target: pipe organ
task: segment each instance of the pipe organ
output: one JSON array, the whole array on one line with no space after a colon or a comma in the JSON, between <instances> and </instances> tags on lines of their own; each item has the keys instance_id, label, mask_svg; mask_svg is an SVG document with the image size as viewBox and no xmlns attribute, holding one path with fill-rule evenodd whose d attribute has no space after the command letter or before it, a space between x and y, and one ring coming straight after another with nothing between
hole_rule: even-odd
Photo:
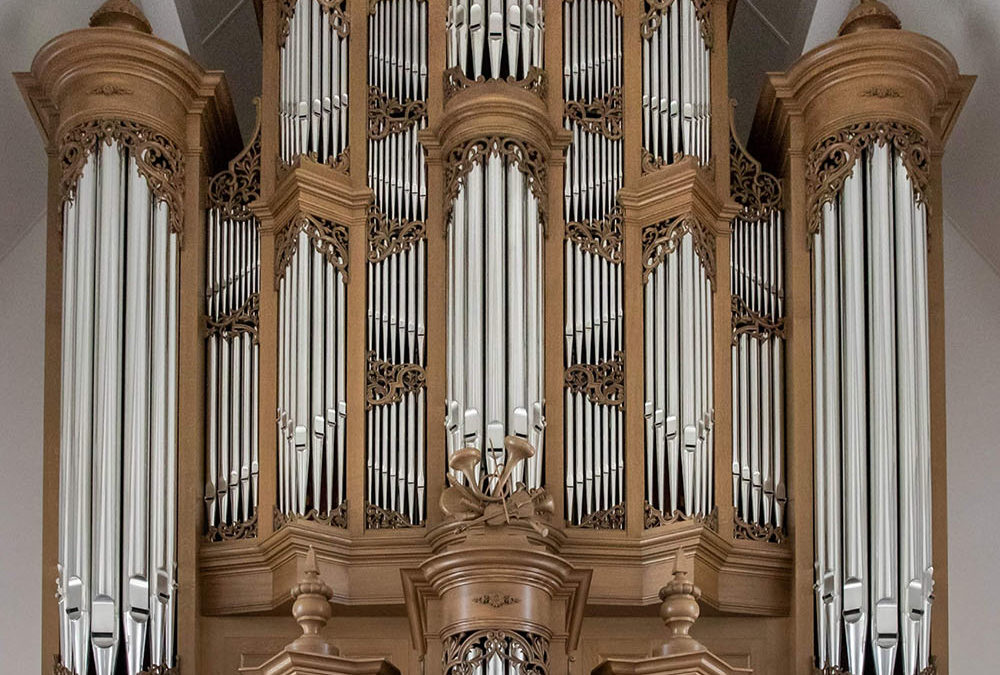
<instances>
[{"instance_id":1,"label":"pipe organ","mask_svg":"<svg viewBox=\"0 0 1000 675\"><path fill-rule=\"evenodd\" d=\"M736 134L727 95L729 0L263 0L260 22L263 70L257 126L241 140L225 79L158 38L130 0L106 0L86 28L55 37L16 79L50 149L43 566L58 593L44 597L43 650L56 675L164 675L185 672L519 673L728 672L924 675L948 672L940 157L972 83L941 44L907 31L879 0L861 0L832 41L767 79L749 139ZM671 639L650 658L661 631L649 609L660 601ZM694 642L688 633L701 601L713 610ZM727 665L705 649L721 651L749 671ZM282 614L290 603L301 632Z\"/></svg>"}]
</instances>

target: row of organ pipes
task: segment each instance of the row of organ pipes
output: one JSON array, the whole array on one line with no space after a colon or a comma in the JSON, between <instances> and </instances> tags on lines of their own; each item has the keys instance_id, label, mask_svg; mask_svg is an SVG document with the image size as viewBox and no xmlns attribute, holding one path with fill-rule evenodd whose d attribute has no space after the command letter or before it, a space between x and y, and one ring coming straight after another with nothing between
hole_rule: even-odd
<instances>
[{"instance_id":1,"label":"row of organ pipes","mask_svg":"<svg viewBox=\"0 0 1000 675\"><path fill-rule=\"evenodd\" d=\"M703 24L697 12L707 0L678 0L664 3L647 1L644 5L647 15L642 27L642 103L643 117L642 148L658 163L670 163L680 156L695 156L701 164L707 164L711 154L710 144L711 130L710 59L711 51L702 32Z\"/></svg>"},{"instance_id":2,"label":"row of organ pipes","mask_svg":"<svg viewBox=\"0 0 1000 675\"><path fill-rule=\"evenodd\" d=\"M623 141L619 118L617 125L605 119L589 125L566 114L563 125L573 136L567 151L564 179L564 219L584 240L567 234L564 244L564 265L565 367L602 364L619 358L622 347L623 316L620 209L616 200L623 181ZM564 395L565 475L566 519L575 526L585 522L588 516L609 510L624 503L624 420L620 406L589 400L587 393L567 388ZM621 48L622 18L611 0L576 0L563 4L564 100L585 106L620 99L623 70ZM591 244L609 230L616 239L610 250ZM606 116L611 114L609 107L603 109Z\"/></svg>"},{"instance_id":3,"label":"row of organ pipes","mask_svg":"<svg viewBox=\"0 0 1000 675\"><path fill-rule=\"evenodd\" d=\"M400 366L414 365L422 369L426 363L426 244L424 223L427 210L426 165L418 134L426 125L426 114L421 114L399 128L388 128L386 133L368 134L368 184L374 192L374 208L384 231L370 233L367 277L368 319L366 348L374 361ZM425 391L403 391L398 400L367 406L367 465L366 500L371 504L403 516L407 523L420 524L425 518ZM411 0L383 0L375 5L369 17L368 87L376 95L402 107L419 102L426 106L427 77L426 2Z\"/></svg>"},{"instance_id":4,"label":"row of organ pipes","mask_svg":"<svg viewBox=\"0 0 1000 675\"><path fill-rule=\"evenodd\" d=\"M645 455L646 474L645 497L648 504L668 518L707 518L715 507L714 476L713 317L713 285L695 241L697 225L688 225L685 219L677 218L651 227L655 231L643 233L652 242L645 252L647 268L644 281Z\"/></svg>"},{"instance_id":5,"label":"row of organ pipes","mask_svg":"<svg viewBox=\"0 0 1000 675\"><path fill-rule=\"evenodd\" d=\"M818 665L861 673L914 675L928 667L930 660L930 618L932 597L929 363L927 311L927 213L898 151L881 142L875 142L860 154L837 196L823 205L819 230L812 236L813 280L816 609Z\"/></svg>"},{"instance_id":6,"label":"row of organ pipes","mask_svg":"<svg viewBox=\"0 0 1000 675\"><path fill-rule=\"evenodd\" d=\"M292 12L280 50L280 81L279 104L280 132L280 155L283 162L289 165L301 155L308 155L320 163L337 162L348 145L348 93L349 87L348 36L349 30L340 3L323 0L296 0L292 5Z\"/></svg>"},{"instance_id":7,"label":"row of organ pipes","mask_svg":"<svg viewBox=\"0 0 1000 675\"><path fill-rule=\"evenodd\" d=\"M122 651L128 674L134 675L150 666L174 666L176 496L177 234L170 229L168 205L155 196L130 151L119 142L108 138L94 142L72 195L63 208L63 279L60 500L58 585L62 665L71 672L112 675Z\"/></svg>"},{"instance_id":8,"label":"row of organ pipes","mask_svg":"<svg viewBox=\"0 0 1000 675\"><path fill-rule=\"evenodd\" d=\"M447 11L447 68L456 69L467 78L478 81L480 78L522 80L530 77L534 69L541 69L543 65L544 25L544 8L542 0L449 0Z\"/></svg>"}]
</instances>

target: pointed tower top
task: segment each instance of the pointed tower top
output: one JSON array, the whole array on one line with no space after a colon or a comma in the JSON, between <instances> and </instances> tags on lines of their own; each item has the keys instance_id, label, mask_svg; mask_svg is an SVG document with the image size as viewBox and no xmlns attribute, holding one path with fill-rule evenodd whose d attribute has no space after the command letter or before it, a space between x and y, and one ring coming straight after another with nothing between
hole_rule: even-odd
<instances>
[{"instance_id":1,"label":"pointed tower top","mask_svg":"<svg viewBox=\"0 0 1000 675\"><path fill-rule=\"evenodd\" d=\"M106 0L91 17L89 23L90 27L110 27L121 28L151 34L153 29L144 14L129 0Z\"/></svg>"},{"instance_id":2,"label":"pointed tower top","mask_svg":"<svg viewBox=\"0 0 1000 675\"><path fill-rule=\"evenodd\" d=\"M291 595L294 600L292 611L294 617L304 633L286 648L296 651L334 655L338 654L338 650L323 639L320 632L333 614L330 599L334 596L330 586L324 582L320 575L314 548L310 546L306 556L305 563L299 582L291 588Z\"/></svg>"},{"instance_id":3,"label":"pointed tower top","mask_svg":"<svg viewBox=\"0 0 1000 675\"><path fill-rule=\"evenodd\" d=\"M699 616L700 610L698 600L701 596L701 590L689 577L689 573L685 559L685 552L682 546L676 551L672 579L659 591L659 597L663 601L659 612L669 632L668 638L661 649L661 654L666 656L706 650L703 645L689 635L689 631Z\"/></svg>"},{"instance_id":4,"label":"pointed tower top","mask_svg":"<svg viewBox=\"0 0 1000 675\"><path fill-rule=\"evenodd\" d=\"M879 0L861 0L859 4L847 15L838 32L840 36L862 31L874 29L901 29L901 22L888 6Z\"/></svg>"}]
</instances>

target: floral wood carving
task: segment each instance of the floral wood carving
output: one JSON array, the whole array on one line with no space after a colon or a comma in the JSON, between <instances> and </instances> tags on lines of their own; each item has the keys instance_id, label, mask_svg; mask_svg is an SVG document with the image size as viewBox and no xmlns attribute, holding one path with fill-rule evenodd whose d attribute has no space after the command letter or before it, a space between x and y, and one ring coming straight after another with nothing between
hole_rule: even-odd
<instances>
[{"instance_id":1,"label":"floral wood carving","mask_svg":"<svg viewBox=\"0 0 1000 675\"><path fill-rule=\"evenodd\" d=\"M580 528L597 529L606 529L623 530L625 527L625 504L621 503L610 508L594 512L582 519L579 525Z\"/></svg>"},{"instance_id":2,"label":"floral wood carving","mask_svg":"<svg viewBox=\"0 0 1000 675\"><path fill-rule=\"evenodd\" d=\"M444 675L473 675L484 672L487 664L497 660L505 664L510 671L525 675L548 675L549 653L549 641L544 637L530 632L499 630L481 630L454 634L442 639L443 652L442 661Z\"/></svg>"},{"instance_id":3,"label":"floral wood carving","mask_svg":"<svg viewBox=\"0 0 1000 675\"><path fill-rule=\"evenodd\" d=\"M623 135L623 99L621 87L615 87L605 95L589 103L582 101L567 101L564 110L564 116L568 119L578 123L584 131L601 134L607 138L613 140L621 139Z\"/></svg>"},{"instance_id":4,"label":"floral wood carving","mask_svg":"<svg viewBox=\"0 0 1000 675\"><path fill-rule=\"evenodd\" d=\"M287 514L283 513L276 507L274 508L273 529L276 532L286 525L299 522L313 522L346 529L347 523L348 501L344 500L336 508L324 513L319 513L314 507L304 514L291 513Z\"/></svg>"},{"instance_id":5,"label":"floral wood carving","mask_svg":"<svg viewBox=\"0 0 1000 675\"><path fill-rule=\"evenodd\" d=\"M677 2L691 2L694 8L696 17L700 24L700 31L706 47L709 51L713 49L714 38L712 27L711 0L645 0L646 9L641 26L642 37L648 41L658 29L663 19L663 13Z\"/></svg>"},{"instance_id":6,"label":"floral wood carving","mask_svg":"<svg viewBox=\"0 0 1000 675\"><path fill-rule=\"evenodd\" d=\"M346 9L346 0L302 0L316 2L328 17L330 24L341 38L346 38L350 32L350 22ZM294 15L298 0L280 0L277 30L277 39L279 47L283 47L286 43L290 30L290 23Z\"/></svg>"},{"instance_id":7,"label":"floral wood carving","mask_svg":"<svg viewBox=\"0 0 1000 675\"><path fill-rule=\"evenodd\" d=\"M643 283L647 282L654 269L660 264L681 245L683 237L687 234L691 234L694 249L713 288L715 283L715 249L716 245L714 233L693 216L678 217L644 228L642 235L643 259L644 263L643 274Z\"/></svg>"},{"instance_id":8,"label":"floral wood carving","mask_svg":"<svg viewBox=\"0 0 1000 675\"><path fill-rule=\"evenodd\" d=\"M252 337L253 343L257 345L258 339L259 293L252 293L239 309L217 320L206 316L206 336L215 335L227 340L240 334L249 333Z\"/></svg>"},{"instance_id":9,"label":"floral wood carving","mask_svg":"<svg viewBox=\"0 0 1000 675\"><path fill-rule=\"evenodd\" d=\"M731 130L730 139L730 173L731 189L734 199L742 208L740 218L750 222L756 222L768 219L773 211L781 208L782 196L781 185L777 178L763 170L760 163L750 155Z\"/></svg>"},{"instance_id":10,"label":"floral wood carving","mask_svg":"<svg viewBox=\"0 0 1000 675\"><path fill-rule=\"evenodd\" d=\"M419 241L426 238L426 222L397 219L389 220L373 203L367 210L368 244L368 261L374 263L380 262L391 256L410 249Z\"/></svg>"},{"instance_id":11,"label":"floral wood carving","mask_svg":"<svg viewBox=\"0 0 1000 675\"><path fill-rule=\"evenodd\" d=\"M912 184L917 201L925 203L929 182L929 151L927 142L921 131L900 122L882 120L863 122L846 127L824 138L814 146L807 159L806 179L808 199L809 235L814 234L821 229L823 206L837 197L843 188L845 180L851 176L858 161L866 150L876 145L889 145L900 157Z\"/></svg>"},{"instance_id":12,"label":"floral wood carving","mask_svg":"<svg viewBox=\"0 0 1000 675\"><path fill-rule=\"evenodd\" d=\"M528 186L538 203L539 219L544 234L546 230L547 198L547 169L542 151L530 143L515 139L495 136L486 138L473 139L449 151L446 156L445 167L445 222L450 223L454 203L465 180L474 165L482 163L490 156L497 155L513 163L527 178Z\"/></svg>"},{"instance_id":13,"label":"floral wood carving","mask_svg":"<svg viewBox=\"0 0 1000 675\"><path fill-rule=\"evenodd\" d=\"M403 529L415 527L405 515L393 510L385 509L377 505L366 502L365 508L366 522L367 529Z\"/></svg>"},{"instance_id":14,"label":"floral wood carving","mask_svg":"<svg viewBox=\"0 0 1000 675\"><path fill-rule=\"evenodd\" d=\"M227 169L215 175L209 183L209 205L220 211L223 218L234 221L245 221L255 217L249 206L260 197L260 175L261 153L260 126L260 99L255 97L254 101L257 108L257 119L252 138L245 148L229 163Z\"/></svg>"},{"instance_id":15,"label":"floral wood carving","mask_svg":"<svg viewBox=\"0 0 1000 675\"><path fill-rule=\"evenodd\" d=\"M496 609L515 604L520 604L521 600L508 594L497 592L491 592L472 598L473 603L491 607Z\"/></svg>"},{"instance_id":16,"label":"floral wood carving","mask_svg":"<svg viewBox=\"0 0 1000 675\"><path fill-rule=\"evenodd\" d=\"M565 373L564 387L574 394L585 394L589 402L600 405L623 407L624 397L624 370L623 355L622 351L616 351L612 359L595 364L578 364L568 367Z\"/></svg>"},{"instance_id":17,"label":"floral wood carving","mask_svg":"<svg viewBox=\"0 0 1000 675\"><path fill-rule=\"evenodd\" d=\"M426 103L421 100L409 100L402 103L388 96L375 86L370 86L368 93L368 138L374 140L381 140L392 134L403 132L426 117Z\"/></svg>"},{"instance_id":18,"label":"floral wood carving","mask_svg":"<svg viewBox=\"0 0 1000 675\"><path fill-rule=\"evenodd\" d=\"M737 344L739 335L747 334L752 338L760 340L766 340L773 336L781 339L785 339L784 326L784 318L775 318L761 315L751 310L742 299L733 294L731 302L732 320L733 331L732 336L732 344Z\"/></svg>"},{"instance_id":19,"label":"floral wood carving","mask_svg":"<svg viewBox=\"0 0 1000 675\"><path fill-rule=\"evenodd\" d=\"M616 265L622 261L621 247L623 234L624 217L621 205L616 205L614 209L604 218L597 220L586 220L578 222L569 222L565 224L565 239L574 243L584 252L596 255Z\"/></svg>"},{"instance_id":20,"label":"floral wood carving","mask_svg":"<svg viewBox=\"0 0 1000 675\"><path fill-rule=\"evenodd\" d=\"M714 531L718 531L718 515L717 508L713 508L709 514L695 514L689 516L682 511L677 510L670 514L666 514L662 511L652 506L648 501L644 501L644 530L680 522L689 521L701 524Z\"/></svg>"},{"instance_id":21,"label":"floral wood carving","mask_svg":"<svg viewBox=\"0 0 1000 675\"><path fill-rule=\"evenodd\" d=\"M377 359L374 351L369 351L367 355L366 399L366 411L378 405L387 405L399 402L404 395L418 392L426 386L426 374L423 367L418 364L396 364Z\"/></svg>"},{"instance_id":22,"label":"floral wood carving","mask_svg":"<svg viewBox=\"0 0 1000 675\"><path fill-rule=\"evenodd\" d=\"M179 146L166 136L145 125L130 120L112 119L101 119L83 123L67 131L63 136L59 151L62 174L60 184L60 192L64 202L74 199L77 185L87 159L101 141L110 147L115 140L126 150L136 162L138 173L145 178L153 195L168 206L170 229L179 235L182 231L182 190L184 182L184 170L183 157Z\"/></svg>"},{"instance_id":23,"label":"floral wood carving","mask_svg":"<svg viewBox=\"0 0 1000 675\"><path fill-rule=\"evenodd\" d=\"M483 83L487 81L484 75L474 80L465 75L459 67L455 66L445 70L443 75L444 83L443 99L445 103L461 91L472 86L477 83ZM524 89L534 94L544 101L547 94L547 82L545 78L545 71L535 66L531 66L523 79L517 79L512 76L507 77L504 81Z\"/></svg>"},{"instance_id":24,"label":"floral wood carving","mask_svg":"<svg viewBox=\"0 0 1000 675\"><path fill-rule=\"evenodd\" d=\"M122 86L114 84L105 84L90 90L91 95L111 96L131 95L135 92L132 89Z\"/></svg>"},{"instance_id":25,"label":"floral wood carving","mask_svg":"<svg viewBox=\"0 0 1000 675\"><path fill-rule=\"evenodd\" d=\"M258 525L258 514L254 513L248 520L232 523L223 523L216 526L209 526L204 537L207 542L220 542L237 540L257 537Z\"/></svg>"},{"instance_id":26,"label":"floral wood carving","mask_svg":"<svg viewBox=\"0 0 1000 675\"><path fill-rule=\"evenodd\" d=\"M284 276L297 250L299 232L305 232L315 250L322 254L335 269L342 273L346 282L348 275L348 228L325 219L309 215L299 215L287 226L279 230L275 237L275 288Z\"/></svg>"},{"instance_id":27,"label":"floral wood carving","mask_svg":"<svg viewBox=\"0 0 1000 675\"><path fill-rule=\"evenodd\" d=\"M764 525L757 523L748 523L739 517L734 515L734 538L740 540L745 540L766 542L779 544L785 541L786 534L783 528L772 525Z\"/></svg>"},{"instance_id":28,"label":"floral wood carving","mask_svg":"<svg viewBox=\"0 0 1000 675\"><path fill-rule=\"evenodd\" d=\"M612 5L614 9L616 16L622 16L622 0L608 0ZM567 4L572 4L576 0L563 0Z\"/></svg>"},{"instance_id":29,"label":"floral wood carving","mask_svg":"<svg viewBox=\"0 0 1000 675\"><path fill-rule=\"evenodd\" d=\"M875 86L864 90L861 94L862 97L866 97L882 99L893 98L902 98L903 96L897 89L890 87L883 87Z\"/></svg>"}]
</instances>

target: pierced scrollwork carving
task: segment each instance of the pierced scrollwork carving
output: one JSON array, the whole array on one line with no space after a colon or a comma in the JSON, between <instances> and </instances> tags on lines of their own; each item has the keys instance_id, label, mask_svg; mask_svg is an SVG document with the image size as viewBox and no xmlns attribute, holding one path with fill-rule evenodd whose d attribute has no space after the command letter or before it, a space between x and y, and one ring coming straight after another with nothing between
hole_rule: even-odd
<instances>
[{"instance_id":1,"label":"pierced scrollwork carving","mask_svg":"<svg viewBox=\"0 0 1000 675\"><path fill-rule=\"evenodd\" d=\"M346 38L350 32L350 20L347 13L346 0L301 0L316 2L327 16L330 24L341 38ZM299 0L281 0L279 4L279 12L277 30L277 40L279 47L283 47L288 39L290 28L290 23L293 17Z\"/></svg>"},{"instance_id":2,"label":"pierced scrollwork carving","mask_svg":"<svg viewBox=\"0 0 1000 675\"><path fill-rule=\"evenodd\" d=\"M365 507L366 525L367 529L403 529L417 527L405 515L396 511L383 508L372 503L366 502Z\"/></svg>"},{"instance_id":3,"label":"pierced scrollwork carving","mask_svg":"<svg viewBox=\"0 0 1000 675\"><path fill-rule=\"evenodd\" d=\"M390 220L372 203L367 212L368 242L369 246L368 255L368 261L374 263L380 262L391 256L410 249L419 241L426 238L426 222L397 219Z\"/></svg>"},{"instance_id":4,"label":"pierced scrollwork carving","mask_svg":"<svg viewBox=\"0 0 1000 675\"><path fill-rule=\"evenodd\" d=\"M663 17L663 12L670 8L675 2L688 1L694 6L696 18L699 22L701 34L707 48L712 51L714 43L711 8L711 0L645 0L646 11L641 24L641 32L643 39L651 39L653 35L660 27Z\"/></svg>"},{"instance_id":5,"label":"pierced scrollwork carving","mask_svg":"<svg viewBox=\"0 0 1000 675\"><path fill-rule=\"evenodd\" d=\"M366 411L375 406L393 404L400 401L403 395L417 392L426 386L426 374L424 368L418 364L407 363L403 364L391 363L377 359L374 351L369 351L367 355L366 402Z\"/></svg>"},{"instance_id":6,"label":"pierced scrollwork carving","mask_svg":"<svg viewBox=\"0 0 1000 675\"><path fill-rule=\"evenodd\" d=\"M314 522L335 527L347 529L348 500L344 500L335 508L321 514L314 507L303 514L293 513L285 514L275 507L273 518L273 530L276 532L287 525L299 522Z\"/></svg>"},{"instance_id":7,"label":"pierced scrollwork carving","mask_svg":"<svg viewBox=\"0 0 1000 675\"><path fill-rule=\"evenodd\" d=\"M740 540L758 541L779 544L785 542L786 534L783 528L771 524L765 525L757 523L748 523L738 516L734 516L734 538Z\"/></svg>"},{"instance_id":8,"label":"pierced scrollwork carving","mask_svg":"<svg viewBox=\"0 0 1000 675\"><path fill-rule=\"evenodd\" d=\"M392 134L403 132L426 117L426 103L421 100L411 100L404 102L400 102L388 96L375 86L370 86L368 94L368 139L381 140Z\"/></svg>"},{"instance_id":9,"label":"pierced scrollwork carving","mask_svg":"<svg viewBox=\"0 0 1000 675\"><path fill-rule=\"evenodd\" d=\"M594 512L588 515L582 519L578 527L592 529L604 529L623 530L625 527L625 504L621 503L610 508Z\"/></svg>"},{"instance_id":10,"label":"pierced scrollwork carving","mask_svg":"<svg viewBox=\"0 0 1000 675\"><path fill-rule=\"evenodd\" d=\"M443 98L445 103L461 91L478 83L483 83L487 81L484 76L474 79L469 78L458 66L445 69L443 76L444 86ZM504 80L509 83L523 88L544 100L547 94L547 83L544 70L532 65L523 79L517 79L510 75Z\"/></svg>"},{"instance_id":11,"label":"pierced scrollwork carving","mask_svg":"<svg viewBox=\"0 0 1000 675\"><path fill-rule=\"evenodd\" d=\"M673 513L667 514L651 505L648 501L644 501L644 529L650 529L675 523L688 521L701 524L714 531L718 531L718 512L716 507L708 514L696 514L689 516L682 511L676 509Z\"/></svg>"},{"instance_id":12,"label":"pierced scrollwork carving","mask_svg":"<svg viewBox=\"0 0 1000 675\"><path fill-rule=\"evenodd\" d=\"M652 173L663 168L669 164L666 159L653 155L647 148L642 148L641 155L641 170L643 174ZM681 153L677 153L675 157L675 161L682 157Z\"/></svg>"},{"instance_id":13,"label":"pierced scrollwork carving","mask_svg":"<svg viewBox=\"0 0 1000 675\"><path fill-rule=\"evenodd\" d=\"M299 232L305 232L312 244L313 248L324 256L344 277L345 281L348 277L348 231L346 227L318 217L301 214L292 220L289 225L279 230L275 237L275 286L282 279L296 252Z\"/></svg>"},{"instance_id":14,"label":"pierced scrollwork carving","mask_svg":"<svg viewBox=\"0 0 1000 675\"><path fill-rule=\"evenodd\" d=\"M621 87L615 87L605 95L589 103L582 101L567 101L564 110L564 116L568 119L579 124L584 131L601 134L610 140L617 140L623 138L623 99Z\"/></svg>"},{"instance_id":15,"label":"pierced scrollwork carving","mask_svg":"<svg viewBox=\"0 0 1000 675\"><path fill-rule=\"evenodd\" d=\"M616 16L622 16L622 0L607 0L612 4ZM567 4L572 4L576 0L563 0Z\"/></svg>"},{"instance_id":16,"label":"pierced scrollwork carving","mask_svg":"<svg viewBox=\"0 0 1000 675\"><path fill-rule=\"evenodd\" d=\"M256 538L258 530L258 514L254 513L248 520L232 523L225 523L214 526L209 526L204 537L206 541L215 543L229 541L252 538Z\"/></svg>"},{"instance_id":17,"label":"pierced scrollwork carving","mask_svg":"<svg viewBox=\"0 0 1000 675\"><path fill-rule=\"evenodd\" d=\"M737 344L740 335L747 334L752 338L760 340L766 340L772 337L785 339L784 324L784 318L775 318L761 315L752 311L740 297L734 295L731 302L732 320L733 331L732 336L732 344Z\"/></svg>"},{"instance_id":18,"label":"pierced scrollwork carving","mask_svg":"<svg viewBox=\"0 0 1000 675\"><path fill-rule=\"evenodd\" d=\"M153 195L168 206L170 227L173 232L181 233L183 212L182 205L182 192L184 181L184 164L180 147L165 135L143 124L129 120L113 119L100 119L83 123L72 128L63 135L59 150L62 173L60 184L60 192L64 202L74 199L77 184L87 159L100 141L109 146L116 141L127 150L136 163L139 174L145 178Z\"/></svg>"},{"instance_id":19,"label":"pierced scrollwork carving","mask_svg":"<svg viewBox=\"0 0 1000 675\"><path fill-rule=\"evenodd\" d=\"M565 238L575 244L584 252L599 256L612 263L618 264L622 262L622 256L621 247L623 236L624 215L620 204L616 206L605 218L597 220L586 220L578 222L568 222L565 226Z\"/></svg>"},{"instance_id":20,"label":"pierced scrollwork carving","mask_svg":"<svg viewBox=\"0 0 1000 675\"><path fill-rule=\"evenodd\" d=\"M224 339L230 339L235 336L248 332L252 337L253 343L257 345L258 339L259 293L252 293L239 309L217 320L206 317L206 336L217 335Z\"/></svg>"},{"instance_id":21,"label":"pierced scrollwork carving","mask_svg":"<svg viewBox=\"0 0 1000 675\"><path fill-rule=\"evenodd\" d=\"M215 175L209 183L209 205L219 210L223 218L234 221L245 221L255 217L249 206L260 197L260 176L261 154L260 125L260 98L254 98L258 111L257 119L251 142L228 164L227 169Z\"/></svg>"},{"instance_id":22,"label":"pierced scrollwork carving","mask_svg":"<svg viewBox=\"0 0 1000 675\"><path fill-rule=\"evenodd\" d=\"M547 200L547 170L544 155L541 150L530 143L516 139L495 136L493 137L474 139L452 149L447 153L445 165L445 223L450 222L454 202L468 174L474 165L482 163L490 156L497 155L513 163L527 178L528 186L537 201L539 218L544 234L546 230Z\"/></svg>"},{"instance_id":23,"label":"pierced scrollwork carving","mask_svg":"<svg viewBox=\"0 0 1000 675\"><path fill-rule=\"evenodd\" d=\"M600 405L623 407L624 399L624 354L620 351L616 351L612 359L595 364L578 364L568 367L565 373L564 387L574 394L585 394L589 402Z\"/></svg>"},{"instance_id":24,"label":"pierced scrollwork carving","mask_svg":"<svg viewBox=\"0 0 1000 675\"><path fill-rule=\"evenodd\" d=\"M487 664L499 659L511 672L516 672L522 675L549 675L549 640L543 636L524 631L496 630L481 630L458 633L448 636L443 641L443 675L474 675L485 670Z\"/></svg>"},{"instance_id":25,"label":"pierced scrollwork carving","mask_svg":"<svg viewBox=\"0 0 1000 675\"><path fill-rule=\"evenodd\" d=\"M846 127L828 136L817 143L808 156L806 178L808 200L809 235L818 232L821 226L823 206L836 198L843 188L845 180L852 175L857 161L867 149L875 145L887 144L898 153L913 185L916 200L924 203L928 192L930 154L926 139L921 131L901 122L881 120L858 123Z\"/></svg>"},{"instance_id":26,"label":"pierced scrollwork carving","mask_svg":"<svg viewBox=\"0 0 1000 675\"><path fill-rule=\"evenodd\" d=\"M782 196L781 184L776 177L764 171L760 163L749 154L731 130L730 139L730 173L731 189L734 199L742 208L740 216L744 221L755 222L769 218L772 212L781 208Z\"/></svg>"},{"instance_id":27,"label":"pierced scrollwork carving","mask_svg":"<svg viewBox=\"0 0 1000 675\"><path fill-rule=\"evenodd\" d=\"M644 228L642 235L643 257L643 283L647 282L654 269L679 247L683 238L687 233L692 236L694 250L701 262L709 281L714 289L716 272L715 253L716 244L714 232L693 216L675 218Z\"/></svg>"}]
</instances>

